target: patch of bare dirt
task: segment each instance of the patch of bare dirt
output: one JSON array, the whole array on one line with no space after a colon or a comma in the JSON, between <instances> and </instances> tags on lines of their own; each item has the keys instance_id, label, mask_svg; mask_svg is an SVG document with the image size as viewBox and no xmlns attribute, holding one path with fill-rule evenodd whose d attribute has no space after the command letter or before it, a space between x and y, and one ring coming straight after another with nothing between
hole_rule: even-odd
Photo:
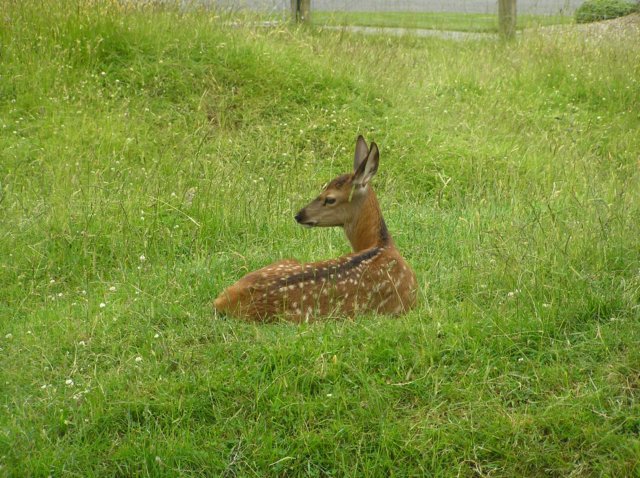
<instances>
[{"instance_id":1,"label":"patch of bare dirt","mask_svg":"<svg viewBox=\"0 0 640 478\"><path fill-rule=\"evenodd\" d=\"M640 34L640 13L635 13L626 16L604 21L581 24L567 25L558 25L540 28L538 31L552 33L578 32L594 38L628 37L633 37Z\"/></svg>"}]
</instances>

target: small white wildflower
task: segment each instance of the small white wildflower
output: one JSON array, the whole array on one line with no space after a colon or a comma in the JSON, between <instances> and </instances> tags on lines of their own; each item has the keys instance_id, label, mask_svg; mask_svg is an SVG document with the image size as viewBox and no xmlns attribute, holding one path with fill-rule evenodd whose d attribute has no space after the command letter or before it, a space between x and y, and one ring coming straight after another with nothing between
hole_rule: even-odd
<instances>
[{"instance_id":1,"label":"small white wildflower","mask_svg":"<svg viewBox=\"0 0 640 478\"><path fill-rule=\"evenodd\" d=\"M8 333L5 335L5 339L12 339L13 337L14 336L10 333Z\"/></svg>"},{"instance_id":2,"label":"small white wildflower","mask_svg":"<svg viewBox=\"0 0 640 478\"><path fill-rule=\"evenodd\" d=\"M73 379L67 379L65 382L66 385L69 386L73 386L74 384L74 383Z\"/></svg>"},{"instance_id":3,"label":"small white wildflower","mask_svg":"<svg viewBox=\"0 0 640 478\"><path fill-rule=\"evenodd\" d=\"M114 292L117 290L115 286L111 286L109 289L109 291Z\"/></svg>"},{"instance_id":4,"label":"small white wildflower","mask_svg":"<svg viewBox=\"0 0 640 478\"><path fill-rule=\"evenodd\" d=\"M85 341L82 340L78 342L78 345L83 346L83 347L87 345L86 344Z\"/></svg>"},{"instance_id":5,"label":"small white wildflower","mask_svg":"<svg viewBox=\"0 0 640 478\"><path fill-rule=\"evenodd\" d=\"M55 279L51 279L50 281L50 285L51 284L55 283Z\"/></svg>"},{"instance_id":6,"label":"small white wildflower","mask_svg":"<svg viewBox=\"0 0 640 478\"><path fill-rule=\"evenodd\" d=\"M146 259L145 255L140 255L139 260L142 262L146 261Z\"/></svg>"},{"instance_id":7,"label":"small white wildflower","mask_svg":"<svg viewBox=\"0 0 640 478\"><path fill-rule=\"evenodd\" d=\"M138 363L142 362L143 358L141 356L138 356L135 358L135 362Z\"/></svg>"},{"instance_id":8,"label":"small white wildflower","mask_svg":"<svg viewBox=\"0 0 640 478\"><path fill-rule=\"evenodd\" d=\"M56 295L59 297L63 297L63 293L61 292L60 292Z\"/></svg>"},{"instance_id":9,"label":"small white wildflower","mask_svg":"<svg viewBox=\"0 0 640 478\"><path fill-rule=\"evenodd\" d=\"M102 71L101 74L102 76L106 76L106 72L104 71Z\"/></svg>"},{"instance_id":10,"label":"small white wildflower","mask_svg":"<svg viewBox=\"0 0 640 478\"><path fill-rule=\"evenodd\" d=\"M48 388L49 385L47 384L43 384L40 388L44 390L44 389Z\"/></svg>"},{"instance_id":11,"label":"small white wildflower","mask_svg":"<svg viewBox=\"0 0 640 478\"><path fill-rule=\"evenodd\" d=\"M544 308L550 308L551 306L551 305L547 303L543 303L542 306Z\"/></svg>"},{"instance_id":12,"label":"small white wildflower","mask_svg":"<svg viewBox=\"0 0 640 478\"><path fill-rule=\"evenodd\" d=\"M102 302L99 304L100 309L101 308L105 308L106 307L106 303Z\"/></svg>"},{"instance_id":13,"label":"small white wildflower","mask_svg":"<svg viewBox=\"0 0 640 478\"><path fill-rule=\"evenodd\" d=\"M156 339L160 337L160 336L157 332L154 336L155 339L156 337Z\"/></svg>"},{"instance_id":14,"label":"small white wildflower","mask_svg":"<svg viewBox=\"0 0 640 478\"><path fill-rule=\"evenodd\" d=\"M521 356L519 359L518 357L518 362L523 362L524 360L523 356L522 358Z\"/></svg>"}]
</instances>

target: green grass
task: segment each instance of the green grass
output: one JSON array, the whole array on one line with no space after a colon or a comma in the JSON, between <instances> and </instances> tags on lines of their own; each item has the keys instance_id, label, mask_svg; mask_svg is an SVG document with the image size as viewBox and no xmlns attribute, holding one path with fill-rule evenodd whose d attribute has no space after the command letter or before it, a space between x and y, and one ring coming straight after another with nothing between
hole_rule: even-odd
<instances>
[{"instance_id":1,"label":"green grass","mask_svg":"<svg viewBox=\"0 0 640 478\"><path fill-rule=\"evenodd\" d=\"M526 35L508 46L496 41L454 43L438 39L366 37L309 30L231 28L212 13L121 9L114 3L28 1L4 3L0 42L0 476L638 476L640 472L640 197L638 161L640 150L640 42L637 38L585 40L582 34ZM312 261L349 251L341 231L299 229L292 216L329 178L349 169L355 137L360 133L381 145L381 165L375 184L388 227L420 279L420 306L400 319L370 316L298 326L285 323L263 326L214 317L210 304L218 292L248 271L287 256Z\"/></svg>"},{"instance_id":2,"label":"green grass","mask_svg":"<svg viewBox=\"0 0 640 478\"><path fill-rule=\"evenodd\" d=\"M312 15L313 24L320 25L345 26L352 25L375 27L388 27L414 29L426 29L489 33L498 33L498 16L491 14L469 14L438 12L334 12L314 11ZM518 15L516 28L519 30L557 24L568 24L573 22L572 17L557 15L553 16L547 15Z\"/></svg>"}]
</instances>

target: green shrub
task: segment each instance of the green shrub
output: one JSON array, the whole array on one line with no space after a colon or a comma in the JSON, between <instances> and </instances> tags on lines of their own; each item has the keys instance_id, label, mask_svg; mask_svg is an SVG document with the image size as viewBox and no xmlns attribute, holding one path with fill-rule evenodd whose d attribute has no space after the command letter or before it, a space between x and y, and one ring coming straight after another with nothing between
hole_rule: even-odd
<instances>
[{"instance_id":1,"label":"green shrub","mask_svg":"<svg viewBox=\"0 0 640 478\"><path fill-rule=\"evenodd\" d=\"M575 14L577 23L585 23L609 19L615 18L628 15L638 10L638 5L624 0L587 0L577 9Z\"/></svg>"}]
</instances>

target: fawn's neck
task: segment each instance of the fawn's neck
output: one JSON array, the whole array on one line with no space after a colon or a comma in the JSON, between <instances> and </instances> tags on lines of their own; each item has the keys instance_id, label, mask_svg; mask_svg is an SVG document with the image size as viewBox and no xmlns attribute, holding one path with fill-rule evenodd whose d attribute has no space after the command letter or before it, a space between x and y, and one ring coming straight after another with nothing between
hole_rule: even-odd
<instances>
[{"instance_id":1,"label":"fawn's neck","mask_svg":"<svg viewBox=\"0 0 640 478\"><path fill-rule=\"evenodd\" d=\"M388 231L381 212L380 207L375 194L373 190L369 188L363 197L359 199L360 203L356 206L360 209L354 217L352 221L345 223L344 228L346 235L352 246L354 252L358 252L373 247L384 247L394 244Z\"/></svg>"}]
</instances>

